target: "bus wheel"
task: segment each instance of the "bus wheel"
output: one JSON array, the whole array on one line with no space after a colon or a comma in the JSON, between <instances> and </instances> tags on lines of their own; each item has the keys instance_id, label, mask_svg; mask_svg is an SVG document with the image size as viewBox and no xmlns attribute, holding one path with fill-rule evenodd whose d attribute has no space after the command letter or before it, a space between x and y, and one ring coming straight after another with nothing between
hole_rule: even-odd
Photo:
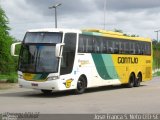
<instances>
[{"instance_id":1,"label":"bus wheel","mask_svg":"<svg viewBox=\"0 0 160 120\"><path fill-rule=\"evenodd\" d=\"M41 90L43 94L47 95L51 95L52 94L52 90Z\"/></svg>"},{"instance_id":2,"label":"bus wheel","mask_svg":"<svg viewBox=\"0 0 160 120\"><path fill-rule=\"evenodd\" d=\"M85 77L82 76L78 79L76 93L79 94L85 93L84 92L87 86L87 81Z\"/></svg>"},{"instance_id":3,"label":"bus wheel","mask_svg":"<svg viewBox=\"0 0 160 120\"><path fill-rule=\"evenodd\" d=\"M135 82L135 77L133 73L132 73L129 78L129 81L127 85L128 88L132 88L134 86Z\"/></svg>"},{"instance_id":4,"label":"bus wheel","mask_svg":"<svg viewBox=\"0 0 160 120\"><path fill-rule=\"evenodd\" d=\"M141 80L142 82L142 75L139 73L136 80L135 81L134 87L139 87L140 85Z\"/></svg>"}]
</instances>

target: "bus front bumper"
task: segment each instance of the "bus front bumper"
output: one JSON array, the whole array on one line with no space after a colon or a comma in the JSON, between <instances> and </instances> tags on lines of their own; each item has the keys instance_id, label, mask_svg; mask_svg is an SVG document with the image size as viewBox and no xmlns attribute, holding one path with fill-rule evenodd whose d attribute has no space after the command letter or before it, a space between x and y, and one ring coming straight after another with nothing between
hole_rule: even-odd
<instances>
[{"instance_id":1,"label":"bus front bumper","mask_svg":"<svg viewBox=\"0 0 160 120\"><path fill-rule=\"evenodd\" d=\"M60 82L62 82L59 78L58 80L46 81L40 82L32 81L28 81L21 79L19 79L18 82L19 82L19 86L25 88L35 89L44 90L51 90L56 91L65 90L65 88L63 84Z\"/></svg>"}]
</instances>

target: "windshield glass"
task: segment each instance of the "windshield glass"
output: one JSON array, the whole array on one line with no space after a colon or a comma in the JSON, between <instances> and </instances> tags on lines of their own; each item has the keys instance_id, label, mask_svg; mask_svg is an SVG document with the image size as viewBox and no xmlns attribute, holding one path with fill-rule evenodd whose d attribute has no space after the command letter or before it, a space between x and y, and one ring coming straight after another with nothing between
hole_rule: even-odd
<instances>
[{"instance_id":1,"label":"windshield glass","mask_svg":"<svg viewBox=\"0 0 160 120\"><path fill-rule=\"evenodd\" d=\"M57 43L61 43L62 39L62 34L64 33L50 32L29 32L27 33L26 33L21 50L19 60L19 70L23 72L38 73L45 72L50 73L54 73L58 72L58 64L59 60L55 57L55 47Z\"/></svg>"},{"instance_id":2,"label":"windshield glass","mask_svg":"<svg viewBox=\"0 0 160 120\"><path fill-rule=\"evenodd\" d=\"M26 35L24 39L24 42L27 43L60 43L62 39L62 33L58 33L48 32L29 32L27 33L26 34Z\"/></svg>"},{"instance_id":3,"label":"windshield glass","mask_svg":"<svg viewBox=\"0 0 160 120\"><path fill-rule=\"evenodd\" d=\"M29 72L33 73L31 72L38 73L45 72L54 73L58 71L58 60L55 56L55 46L50 46L38 44L34 45L24 45L22 46L20 58L19 63L19 70L23 72Z\"/></svg>"}]
</instances>

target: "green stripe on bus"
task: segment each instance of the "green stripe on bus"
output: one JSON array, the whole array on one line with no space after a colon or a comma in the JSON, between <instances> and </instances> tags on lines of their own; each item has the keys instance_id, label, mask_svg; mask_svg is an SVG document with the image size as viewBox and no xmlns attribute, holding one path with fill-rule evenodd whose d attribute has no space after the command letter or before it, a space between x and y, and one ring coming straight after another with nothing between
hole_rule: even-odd
<instances>
[{"instance_id":1,"label":"green stripe on bus","mask_svg":"<svg viewBox=\"0 0 160 120\"><path fill-rule=\"evenodd\" d=\"M101 78L105 80L113 79L117 79L118 77L117 73L114 66L111 55L101 54L92 54L92 57L96 67L98 73Z\"/></svg>"},{"instance_id":2,"label":"green stripe on bus","mask_svg":"<svg viewBox=\"0 0 160 120\"><path fill-rule=\"evenodd\" d=\"M113 79L118 79L119 78L116 70L112 59L112 55L110 55L102 54L103 62L104 60L105 67L107 71L109 76Z\"/></svg>"}]
</instances>

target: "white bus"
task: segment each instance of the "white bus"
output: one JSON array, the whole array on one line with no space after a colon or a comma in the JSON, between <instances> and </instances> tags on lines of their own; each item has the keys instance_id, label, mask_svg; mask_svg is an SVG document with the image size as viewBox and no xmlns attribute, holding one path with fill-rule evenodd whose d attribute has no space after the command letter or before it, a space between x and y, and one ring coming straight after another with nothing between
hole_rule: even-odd
<instances>
[{"instance_id":1,"label":"white bus","mask_svg":"<svg viewBox=\"0 0 160 120\"><path fill-rule=\"evenodd\" d=\"M19 56L18 73L18 78L19 86L22 87L41 90L43 93L48 94L54 91L61 91L74 89L78 93L83 93L86 88L93 87L103 86L108 85L113 85L126 84L130 87L136 86L140 86L140 82L148 80L151 80L152 66L151 41L150 39L124 36L120 33L108 31L98 30L85 30L61 29L38 29L34 30L29 30L26 34L22 43L21 44L21 48ZM11 47L11 54L15 56L15 46L20 43L14 43Z\"/></svg>"}]
</instances>

